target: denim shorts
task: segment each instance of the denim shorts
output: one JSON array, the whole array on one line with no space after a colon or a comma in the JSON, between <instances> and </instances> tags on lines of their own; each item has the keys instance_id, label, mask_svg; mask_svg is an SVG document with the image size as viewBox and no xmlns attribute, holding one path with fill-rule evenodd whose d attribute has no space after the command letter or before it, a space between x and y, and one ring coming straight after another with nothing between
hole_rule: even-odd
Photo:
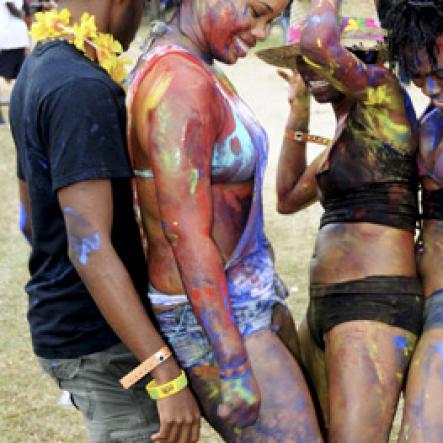
<instances>
[{"instance_id":1,"label":"denim shorts","mask_svg":"<svg viewBox=\"0 0 443 443\"><path fill-rule=\"evenodd\" d=\"M214 352L203 329L200 325L189 302L187 302L155 313L161 331L170 346L174 351L181 367L185 369L203 365L215 365L215 357ZM271 328L273 306L278 303L286 306L285 302L278 294L269 294L264 298L245 301L231 301L236 324L242 337L245 337L261 330Z\"/></svg>"},{"instance_id":2,"label":"denim shorts","mask_svg":"<svg viewBox=\"0 0 443 443\"><path fill-rule=\"evenodd\" d=\"M145 443L151 441L150 436L159 430L159 420L155 402L150 399L145 390L147 379L141 380L128 390L123 389L118 380L140 363L124 344L120 343L102 351L76 358L64 359L48 359L39 357L38 360L43 370L53 378L60 388L70 393L72 403L82 413L90 441L94 443Z\"/></svg>"}]
</instances>

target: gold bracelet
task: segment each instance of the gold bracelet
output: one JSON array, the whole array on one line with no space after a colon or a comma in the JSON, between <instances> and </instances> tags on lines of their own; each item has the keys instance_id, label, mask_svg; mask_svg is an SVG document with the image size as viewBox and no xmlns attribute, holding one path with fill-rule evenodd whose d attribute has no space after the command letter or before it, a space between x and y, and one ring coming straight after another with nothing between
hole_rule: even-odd
<instances>
[{"instance_id":1,"label":"gold bracelet","mask_svg":"<svg viewBox=\"0 0 443 443\"><path fill-rule=\"evenodd\" d=\"M156 381L152 380L146 387L146 390L151 398L151 399L156 400L166 398L172 395L181 391L188 385L188 381L184 370L181 370L180 375L176 378L169 382L161 385L157 385Z\"/></svg>"},{"instance_id":2,"label":"gold bracelet","mask_svg":"<svg viewBox=\"0 0 443 443\"><path fill-rule=\"evenodd\" d=\"M170 350L166 345L158 351L153 355L147 359L129 373L119 380L123 387L127 389L130 387L158 366L169 358L172 354Z\"/></svg>"},{"instance_id":3,"label":"gold bracelet","mask_svg":"<svg viewBox=\"0 0 443 443\"><path fill-rule=\"evenodd\" d=\"M308 134L310 133L305 133L301 131L296 131L288 129L285 132L285 138L293 141L304 142L310 142L322 145L329 146L333 141L330 139L319 136Z\"/></svg>"}]
</instances>

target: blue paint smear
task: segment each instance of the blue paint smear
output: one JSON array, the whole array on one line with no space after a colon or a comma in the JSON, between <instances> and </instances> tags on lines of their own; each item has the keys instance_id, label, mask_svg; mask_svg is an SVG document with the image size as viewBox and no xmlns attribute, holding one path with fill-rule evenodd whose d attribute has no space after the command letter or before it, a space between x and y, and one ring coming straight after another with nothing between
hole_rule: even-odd
<instances>
[{"instance_id":1,"label":"blue paint smear","mask_svg":"<svg viewBox=\"0 0 443 443\"><path fill-rule=\"evenodd\" d=\"M25 231L26 223L28 218L26 209L22 201L19 204L19 226L20 230L25 236L26 237Z\"/></svg>"},{"instance_id":2,"label":"blue paint smear","mask_svg":"<svg viewBox=\"0 0 443 443\"><path fill-rule=\"evenodd\" d=\"M95 123L91 126L90 131L91 135L92 134L96 133L99 129L99 125L96 123Z\"/></svg>"},{"instance_id":3,"label":"blue paint smear","mask_svg":"<svg viewBox=\"0 0 443 443\"><path fill-rule=\"evenodd\" d=\"M398 349L403 350L408 346L408 341L406 337L401 336L397 336L393 338L394 345L398 348Z\"/></svg>"},{"instance_id":4,"label":"blue paint smear","mask_svg":"<svg viewBox=\"0 0 443 443\"><path fill-rule=\"evenodd\" d=\"M301 399L297 400L295 407L296 408L296 412L300 414L304 411L307 405L307 400L304 398L299 398Z\"/></svg>"},{"instance_id":5,"label":"blue paint smear","mask_svg":"<svg viewBox=\"0 0 443 443\"><path fill-rule=\"evenodd\" d=\"M47 163L42 160L39 160L39 163L42 168L46 170L48 169L48 167Z\"/></svg>"},{"instance_id":6,"label":"blue paint smear","mask_svg":"<svg viewBox=\"0 0 443 443\"><path fill-rule=\"evenodd\" d=\"M441 358L443 359L443 342L441 342L436 345L437 352L439 352Z\"/></svg>"},{"instance_id":7,"label":"blue paint smear","mask_svg":"<svg viewBox=\"0 0 443 443\"><path fill-rule=\"evenodd\" d=\"M71 237L73 251L77 254L78 260L83 266L87 265L89 259L89 255L94 251L98 251L100 248L100 235L96 230L92 235L83 237L81 238Z\"/></svg>"},{"instance_id":8,"label":"blue paint smear","mask_svg":"<svg viewBox=\"0 0 443 443\"><path fill-rule=\"evenodd\" d=\"M236 111L232 108L232 115L234 119L235 125L233 132L222 141L215 143L212 160L212 176L221 176L228 175L230 182L242 181L250 179L254 174L256 166L256 148L252 139L245 125ZM232 152L231 145L236 139L241 147L239 154Z\"/></svg>"},{"instance_id":9,"label":"blue paint smear","mask_svg":"<svg viewBox=\"0 0 443 443\"><path fill-rule=\"evenodd\" d=\"M80 264L84 266L88 263L89 256L92 252L100 249L101 240L98 231L94 231L92 234L83 236L72 234L69 237L71 248ZM89 223L73 208L67 207L62 211L66 214L75 218L75 225L79 228L85 230L90 227Z\"/></svg>"}]
</instances>

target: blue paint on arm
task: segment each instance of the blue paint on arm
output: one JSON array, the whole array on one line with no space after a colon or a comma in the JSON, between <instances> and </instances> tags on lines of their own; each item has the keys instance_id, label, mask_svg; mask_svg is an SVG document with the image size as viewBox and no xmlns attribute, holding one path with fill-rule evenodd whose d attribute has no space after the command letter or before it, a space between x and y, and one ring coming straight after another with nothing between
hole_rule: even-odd
<instances>
[{"instance_id":1,"label":"blue paint on arm","mask_svg":"<svg viewBox=\"0 0 443 443\"><path fill-rule=\"evenodd\" d=\"M31 243L31 238L30 238L28 230L26 229L28 220L28 215L25 206L22 201L19 204L19 226L20 230L30 245Z\"/></svg>"},{"instance_id":2,"label":"blue paint on arm","mask_svg":"<svg viewBox=\"0 0 443 443\"><path fill-rule=\"evenodd\" d=\"M75 209L67 207L63 209L64 214L72 218L68 225L68 234L70 249L74 257L80 264L84 266L88 264L90 254L100 249L101 240L98 231L93 229L89 222L79 213Z\"/></svg>"},{"instance_id":3,"label":"blue paint on arm","mask_svg":"<svg viewBox=\"0 0 443 443\"><path fill-rule=\"evenodd\" d=\"M83 237L71 237L72 244L73 250L76 253L79 263L84 266L88 264L89 256L93 251L98 251L100 248L100 236L96 230L92 235Z\"/></svg>"}]
</instances>

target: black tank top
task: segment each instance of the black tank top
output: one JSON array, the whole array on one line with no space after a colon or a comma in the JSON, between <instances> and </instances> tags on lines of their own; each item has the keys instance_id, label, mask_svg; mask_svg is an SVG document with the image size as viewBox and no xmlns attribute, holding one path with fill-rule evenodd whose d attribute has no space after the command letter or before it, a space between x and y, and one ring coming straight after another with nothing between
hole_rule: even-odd
<instances>
[{"instance_id":1,"label":"black tank top","mask_svg":"<svg viewBox=\"0 0 443 443\"><path fill-rule=\"evenodd\" d=\"M317 179L321 202L325 210L321 220L321 227L330 223L339 223L368 222L414 231L418 217L418 204L417 200L418 184L418 174L416 160L417 143L412 125L415 120L415 114L411 117L411 126L410 133L405 133L403 146L398 148L377 138L376 133L371 127L371 117L364 104L356 102L352 105L342 133L332 148L322 169L317 175ZM410 106L409 96L405 95L405 106Z\"/></svg>"}]
</instances>

